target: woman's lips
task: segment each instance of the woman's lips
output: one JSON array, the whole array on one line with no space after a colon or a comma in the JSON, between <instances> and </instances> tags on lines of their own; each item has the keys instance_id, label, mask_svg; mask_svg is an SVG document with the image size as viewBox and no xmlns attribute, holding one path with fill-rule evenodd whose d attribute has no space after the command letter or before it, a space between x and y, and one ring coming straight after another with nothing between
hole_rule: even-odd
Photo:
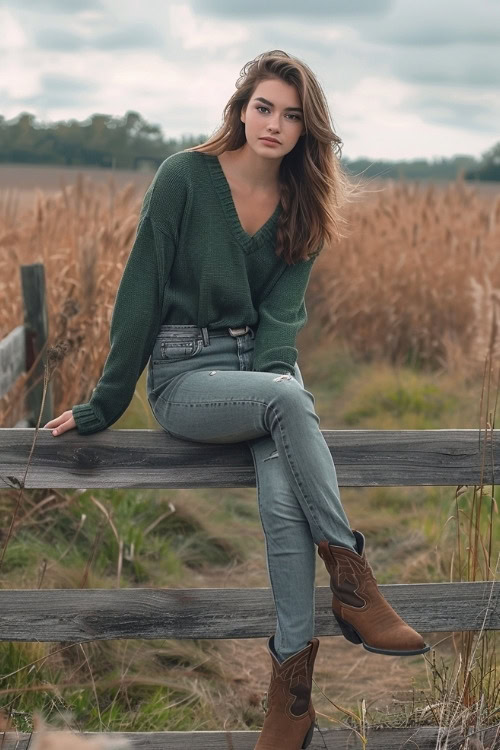
<instances>
[{"instance_id":1,"label":"woman's lips","mask_svg":"<svg viewBox=\"0 0 500 750\"><path fill-rule=\"evenodd\" d=\"M275 141L265 138L263 138L259 139L266 143L270 145L281 145L276 141Z\"/></svg>"}]
</instances>

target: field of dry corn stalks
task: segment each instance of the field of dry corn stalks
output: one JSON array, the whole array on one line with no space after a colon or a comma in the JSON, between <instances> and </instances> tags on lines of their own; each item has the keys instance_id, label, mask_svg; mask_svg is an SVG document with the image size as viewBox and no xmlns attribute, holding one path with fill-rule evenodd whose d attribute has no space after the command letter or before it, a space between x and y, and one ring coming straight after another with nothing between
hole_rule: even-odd
<instances>
[{"instance_id":1,"label":"field of dry corn stalks","mask_svg":"<svg viewBox=\"0 0 500 750\"><path fill-rule=\"evenodd\" d=\"M461 371L465 376L478 374L483 364L496 308L500 299L500 191L483 191L460 180L443 185L388 182L365 183L365 191L345 208L348 225L343 241L319 256L307 294L309 317L320 323L326 343L337 337L346 340L356 357ZM26 211L18 209L13 191L0 193L0 339L22 322L19 264L41 261L45 265L48 294L50 346L65 341L70 352L53 377L55 414L87 400L101 372L109 347L109 324L118 283L135 235L142 194L131 182L123 187L95 182L79 173L75 182L58 194L37 191ZM24 380L22 376L9 394L0 401L0 425L11 426L21 417L16 413ZM494 342L494 356L500 355L500 336Z\"/></svg>"}]
</instances>

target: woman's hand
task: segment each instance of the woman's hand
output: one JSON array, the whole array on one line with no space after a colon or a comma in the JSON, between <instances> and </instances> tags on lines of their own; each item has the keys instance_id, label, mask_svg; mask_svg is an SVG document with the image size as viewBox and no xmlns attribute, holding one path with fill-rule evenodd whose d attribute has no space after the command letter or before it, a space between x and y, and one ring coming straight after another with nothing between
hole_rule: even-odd
<instances>
[{"instance_id":1,"label":"woman's hand","mask_svg":"<svg viewBox=\"0 0 500 750\"><path fill-rule=\"evenodd\" d=\"M72 414L72 410L67 410L58 417L48 422L44 426L44 428L54 428L51 433L54 435L58 435L63 433L68 430L75 428L76 424L74 418Z\"/></svg>"}]
</instances>

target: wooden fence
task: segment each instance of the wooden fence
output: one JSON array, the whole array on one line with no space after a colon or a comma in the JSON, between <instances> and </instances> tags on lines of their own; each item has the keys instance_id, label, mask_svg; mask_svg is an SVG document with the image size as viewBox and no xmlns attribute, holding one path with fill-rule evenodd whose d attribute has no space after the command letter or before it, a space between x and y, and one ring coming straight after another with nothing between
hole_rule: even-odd
<instances>
[{"instance_id":1,"label":"wooden fence","mask_svg":"<svg viewBox=\"0 0 500 750\"><path fill-rule=\"evenodd\" d=\"M43 353L48 337L48 320L46 302L45 271L42 263L20 266L24 316L24 324L13 329L7 336L0 340L0 398L6 395L21 374L32 370L25 386L26 397L23 410L25 418L17 422L16 427L27 427L36 425L42 401L43 387ZM53 418L52 386L49 382L42 417L41 425Z\"/></svg>"},{"instance_id":2,"label":"wooden fence","mask_svg":"<svg viewBox=\"0 0 500 750\"><path fill-rule=\"evenodd\" d=\"M108 590L0 590L0 641L84 641L123 638L238 638L267 637L274 631L276 622L271 589L169 589L137 588ZM252 456L246 443L216 445L174 440L161 430L108 430L82 437L74 430L55 439L48 429L39 433L24 487L28 488L151 488L256 487ZM445 486L493 484L500 467L499 429L484 434L471 429L445 430L326 430L322 431L334 459L340 487L407 486ZM495 581L380 585L381 591L406 621L421 633L446 633L456 631L500 630L499 583ZM253 750L259 733L254 731L196 731L186 732L124 733L139 750L158 748L204 750L216 749ZM439 737L448 736L448 750L457 750L463 740L458 730L438 730L436 727L368 729L368 749L395 749L434 750ZM0 429L0 482L11 488L21 486L33 440L34 429ZM315 635L320 636L342 635L331 613L331 593L328 587L316 588ZM315 731L309 748L362 748L353 731L346 729ZM485 748L500 748L500 729L493 727L480 729L474 736L483 741ZM6 732L1 750L25 750L30 735L18 735Z\"/></svg>"}]
</instances>

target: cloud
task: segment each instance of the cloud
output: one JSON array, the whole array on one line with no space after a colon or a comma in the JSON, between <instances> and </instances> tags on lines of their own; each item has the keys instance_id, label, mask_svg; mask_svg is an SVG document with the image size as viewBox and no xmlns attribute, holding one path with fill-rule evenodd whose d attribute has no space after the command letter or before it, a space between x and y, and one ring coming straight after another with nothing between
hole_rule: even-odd
<instances>
[{"instance_id":1,"label":"cloud","mask_svg":"<svg viewBox=\"0 0 500 750\"><path fill-rule=\"evenodd\" d=\"M407 96L403 105L409 111L418 112L425 121L447 126L457 129L467 128L476 131L489 133L492 129L492 123L500 122L500 96L494 92L490 94L458 92L452 93L443 89L442 93L426 90Z\"/></svg>"},{"instance_id":2,"label":"cloud","mask_svg":"<svg viewBox=\"0 0 500 750\"><path fill-rule=\"evenodd\" d=\"M70 92L74 91L78 92L94 90L96 84L89 80L86 80L80 77L64 74L47 73L42 75L40 80L42 92L49 92L55 90L63 92Z\"/></svg>"},{"instance_id":3,"label":"cloud","mask_svg":"<svg viewBox=\"0 0 500 750\"><path fill-rule=\"evenodd\" d=\"M0 51L5 52L21 49L26 46L28 42L28 38L20 22L15 17L8 8L0 8L0 27L3 31L0 35Z\"/></svg>"},{"instance_id":4,"label":"cloud","mask_svg":"<svg viewBox=\"0 0 500 750\"><path fill-rule=\"evenodd\" d=\"M350 16L383 14L392 7L394 0L310 0L306 2L299 0L252 0L246 2L234 2L234 0L191 0L191 8L204 15L254 17L259 20L262 16L277 15L282 17L293 16L304 16L308 18L319 16L328 16L332 18L339 16Z\"/></svg>"},{"instance_id":5,"label":"cloud","mask_svg":"<svg viewBox=\"0 0 500 750\"><path fill-rule=\"evenodd\" d=\"M162 34L153 25L138 24L100 35L89 41L90 46L97 49L112 51L122 49L137 49L141 48L154 49L162 48L164 45L164 40Z\"/></svg>"},{"instance_id":6,"label":"cloud","mask_svg":"<svg viewBox=\"0 0 500 750\"><path fill-rule=\"evenodd\" d=\"M73 51L81 49L86 43L85 39L81 36L66 29L48 28L39 30L34 33L34 40L38 48L42 50Z\"/></svg>"},{"instance_id":7,"label":"cloud","mask_svg":"<svg viewBox=\"0 0 500 750\"><path fill-rule=\"evenodd\" d=\"M413 50L411 55L399 49L393 57L393 71L404 80L429 86L441 85L445 84L451 87L490 88L498 88L498 83L500 79L500 56L492 56L490 47L467 44L457 45L453 47L434 48L431 52L428 48Z\"/></svg>"},{"instance_id":8,"label":"cloud","mask_svg":"<svg viewBox=\"0 0 500 750\"><path fill-rule=\"evenodd\" d=\"M377 35L379 39L390 44L405 46L422 46L426 47L447 46L465 42L483 45L492 45L500 43L500 22L484 28L461 28L430 26L415 25L408 28L388 29L382 34Z\"/></svg>"},{"instance_id":9,"label":"cloud","mask_svg":"<svg viewBox=\"0 0 500 750\"><path fill-rule=\"evenodd\" d=\"M197 17L187 3L179 4L171 4L168 10L169 16L169 28L172 38L180 40L184 50L202 50L213 53L222 48L233 47L237 44L240 44L249 38L250 34L244 24L228 21L214 20Z\"/></svg>"},{"instance_id":10,"label":"cloud","mask_svg":"<svg viewBox=\"0 0 500 750\"><path fill-rule=\"evenodd\" d=\"M96 34L88 33L84 35L75 33L65 28L48 28L35 32L35 41L40 49L47 50L68 51L85 49L100 49L105 51L139 49L162 49L165 43L161 33L153 27L144 24L131 26L108 32Z\"/></svg>"},{"instance_id":11,"label":"cloud","mask_svg":"<svg viewBox=\"0 0 500 750\"><path fill-rule=\"evenodd\" d=\"M85 11L102 8L102 4L101 0L43 0L43 9L39 0L15 0L14 5L15 9L20 10L25 9L40 12L54 11L58 13L70 14Z\"/></svg>"},{"instance_id":12,"label":"cloud","mask_svg":"<svg viewBox=\"0 0 500 750\"><path fill-rule=\"evenodd\" d=\"M362 19L356 25L362 43L371 44L374 52L373 59L377 69L383 61L389 64L391 73L410 83L428 86L449 86L453 90L459 87L478 89L490 89L497 86L500 79L500 57L496 52L500 39L500 3L495 0L442 0L421 0L417 3L413 0L399 0L385 18Z\"/></svg>"},{"instance_id":13,"label":"cloud","mask_svg":"<svg viewBox=\"0 0 500 750\"><path fill-rule=\"evenodd\" d=\"M373 24L363 24L361 30L364 38L393 45L408 46L439 47L465 43L484 46L500 43L500 4L495 0L477 0L473 3L467 0L421 0L417 3L413 0L398 0L387 16L381 21L375 19Z\"/></svg>"},{"instance_id":14,"label":"cloud","mask_svg":"<svg viewBox=\"0 0 500 750\"><path fill-rule=\"evenodd\" d=\"M433 100L427 96L425 91L415 98L414 87L395 78L382 78L371 74L361 80L351 90L339 92L327 92L338 133L344 142L343 153L350 158L414 158L424 155L429 158L460 153L481 153L484 149L483 144L492 142L495 136L495 123L499 120L498 115L491 121L489 133L482 127L475 128L466 120L457 119L460 113L460 100L453 115L453 106L439 110L438 94ZM500 111L500 101L494 99L493 94L484 106L491 106L491 112ZM445 89L440 92L443 102ZM464 106L462 113L467 113Z\"/></svg>"},{"instance_id":15,"label":"cloud","mask_svg":"<svg viewBox=\"0 0 500 750\"><path fill-rule=\"evenodd\" d=\"M96 88L95 82L80 77L64 74L46 73L41 75L37 93L27 97L24 100L24 104L28 106L59 107L59 106L79 104L94 92Z\"/></svg>"}]
</instances>

